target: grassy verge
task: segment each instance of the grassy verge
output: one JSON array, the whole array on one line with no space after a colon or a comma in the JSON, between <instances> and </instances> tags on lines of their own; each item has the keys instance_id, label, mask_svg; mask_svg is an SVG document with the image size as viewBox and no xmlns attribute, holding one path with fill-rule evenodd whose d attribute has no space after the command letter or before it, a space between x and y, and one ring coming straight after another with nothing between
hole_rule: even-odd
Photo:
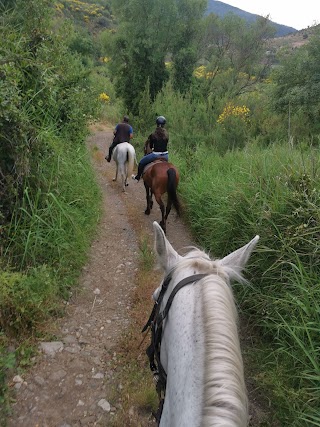
<instances>
[{"instance_id":1,"label":"grassy verge","mask_svg":"<svg viewBox=\"0 0 320 427\"><path fill-rule=\"evenodd\" d=\"M64 313L64 300L69 298L70 293L77 282L81 268L86 259L88 250L100 215L100 194L85 145L81 144L76 149L55 147L57 153L39 167L41 187L36 194L30 191L26 185L21 207L17 209L7 230L7 238L3 253L0 274L0 414L3 420L9 409L9 397L7 393L7 377L22 372L32 361L36 339L45 335L45 323Z\"/></svg>"},{"instance_id":2,"label":"grassy verge","mask_svg":"<svg viewBox=\"0 0 320 427\"><path fill-rule=\"evenodd\" d=\"M121 389L114 390L112 400L119 402L118 409L112 424L113 427L134 426L148 426L153 418L151 413L157 411L158 400L152 375L149 367L145 350L149 344L150 338L149 333L142 343L143 337L141 330L149 317L153 304L151 298L152 293L160 282L160 275L155 273L153 269L154 263L154 258L147 238L143 233L140 237L139 249L140 251L140 267L135 280L136 285L132 299L132 307L130 313L131 324L129 328L119 343L118 362L119 370L115 367L117 379L116 383L121 384Z\"/></svg>"},{"instance_id":3,"label":"grassy verge","mask_svg":"<svg viewBox=\"0 0 320 427\"><path fill-rule=\"evenodd\" d=\"M192 162L185 156L173 158L183 175L180 188L187 203L190 225L202 246L219 258L247 242L257 233L261 236L257 252L253 255L247 274L251 282L250 286L236 286L235 290L242 314L258 331L262 338L261 344L257 343L261 357L257 357L258 352L252 358L259 367L255 376L257 387L266 391L281 425L303 426L320 425L319 407L320 397L320 367L319 363L320 349L319 309L320 285L320 248L319 244L320 228L319 205L320 201L319 154L317 150L288 150L287 146L278 146L263 150L251 147L242 152L230 152L222 157L214 153L209 153L199 147L195 153Z\"/></svg>"}]
</instances>

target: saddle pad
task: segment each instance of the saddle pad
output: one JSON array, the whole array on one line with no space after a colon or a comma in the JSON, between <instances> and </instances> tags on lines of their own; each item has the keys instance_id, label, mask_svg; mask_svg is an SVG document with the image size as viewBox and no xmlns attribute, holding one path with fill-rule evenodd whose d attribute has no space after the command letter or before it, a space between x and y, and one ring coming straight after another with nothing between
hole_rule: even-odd
<instances>
[{"instance_id":1,"label":"saddle pad","mask_svg":"<svg viewBox=\"0 0 320 427\"><path fill-rule=\"evenodd\" d=\"M158 163L166 162L166 159L162 159L161 158L157 159L149 163L144 167L143 174L155 164Z\"/></svg>"}]
</instances>

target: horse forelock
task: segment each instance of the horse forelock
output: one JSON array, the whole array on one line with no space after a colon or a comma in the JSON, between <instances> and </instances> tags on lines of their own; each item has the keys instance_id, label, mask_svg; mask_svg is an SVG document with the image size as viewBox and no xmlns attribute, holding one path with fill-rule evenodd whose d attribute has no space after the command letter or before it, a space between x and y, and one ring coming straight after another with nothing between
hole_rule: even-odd
<instances>
[{"instance_id":1,"label":"horse forelock","mask_svg":"<svg viewBox=\"0 0 320 427\"><path fill-rule=\"evenodd\" d=\"M228 269L226 269L219 264L219 260L212 260L208 254L196 248L192 247L179 261L175 267L171 276L176 275L197 274L199 273L204 274L217 275L223 277L228 282Z\"/></svg>"}]
</instances>

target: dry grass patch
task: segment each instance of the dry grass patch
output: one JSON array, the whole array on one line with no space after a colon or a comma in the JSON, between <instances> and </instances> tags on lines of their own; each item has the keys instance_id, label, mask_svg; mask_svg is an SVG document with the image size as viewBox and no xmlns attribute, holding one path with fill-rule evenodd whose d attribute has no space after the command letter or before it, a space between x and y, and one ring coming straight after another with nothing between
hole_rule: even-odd
<instances>
[{"instance_id":1,"label":"dry grass patch","mask_svg":"<svg viewBox=\"0 0 320 427\"><path fill-rule=\"evenodd\" d=\"M118 401L118 410L112 422L112 427L135 426L147 427L156 425L152 413L157 411L158 397L156 393L153 378L145 351L150 341L150 333L146 336L142 335L141 330L148 319L153 305L152 297L153 292L161 280L159 272L154 271L154 257L148 237L141 233L139 245L140 255L140 268L136 275L135 282L136 286L131 299L131 308L130 315L131 323L128 329L123 336L119 343L118 356L118 363L115 370L117 379L118 389L114 391L114 400ZM137 223L135 220L135 228L137 228Z\"/></svg>"}]
</instances>

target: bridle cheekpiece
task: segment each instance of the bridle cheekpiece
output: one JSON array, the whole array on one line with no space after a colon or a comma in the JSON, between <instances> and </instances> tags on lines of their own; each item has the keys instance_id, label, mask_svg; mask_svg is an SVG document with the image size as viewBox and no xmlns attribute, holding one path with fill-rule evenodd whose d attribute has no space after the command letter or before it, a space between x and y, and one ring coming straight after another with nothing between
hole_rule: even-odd
<instances>
[{"instance_id":1,"label":"bridle cheekpiece","mask_svg":"<svg viewBox=\"0 0 320 427\"><path fill-rule=\"evenodd\" d=\"M167 375L160 361L161 343L163 332L163 322L167 316L175 296L181 288L192 283L194 283L209 275L207 274L196 274L182 279L174 288L169 297L164 310L160 311L160 308L165 294L172 279L173 271L171 271L164 279L161 290L156 301L155 302L149 318L142 331L142 333L146 331L150 328L151 332L151 342L146 351L149 361L150 368L153 374L156 385L156 389L160 400L159 407L156 417L158 424L160 420L163 406L167 379Z\"/></svg>"}]
</instances>

